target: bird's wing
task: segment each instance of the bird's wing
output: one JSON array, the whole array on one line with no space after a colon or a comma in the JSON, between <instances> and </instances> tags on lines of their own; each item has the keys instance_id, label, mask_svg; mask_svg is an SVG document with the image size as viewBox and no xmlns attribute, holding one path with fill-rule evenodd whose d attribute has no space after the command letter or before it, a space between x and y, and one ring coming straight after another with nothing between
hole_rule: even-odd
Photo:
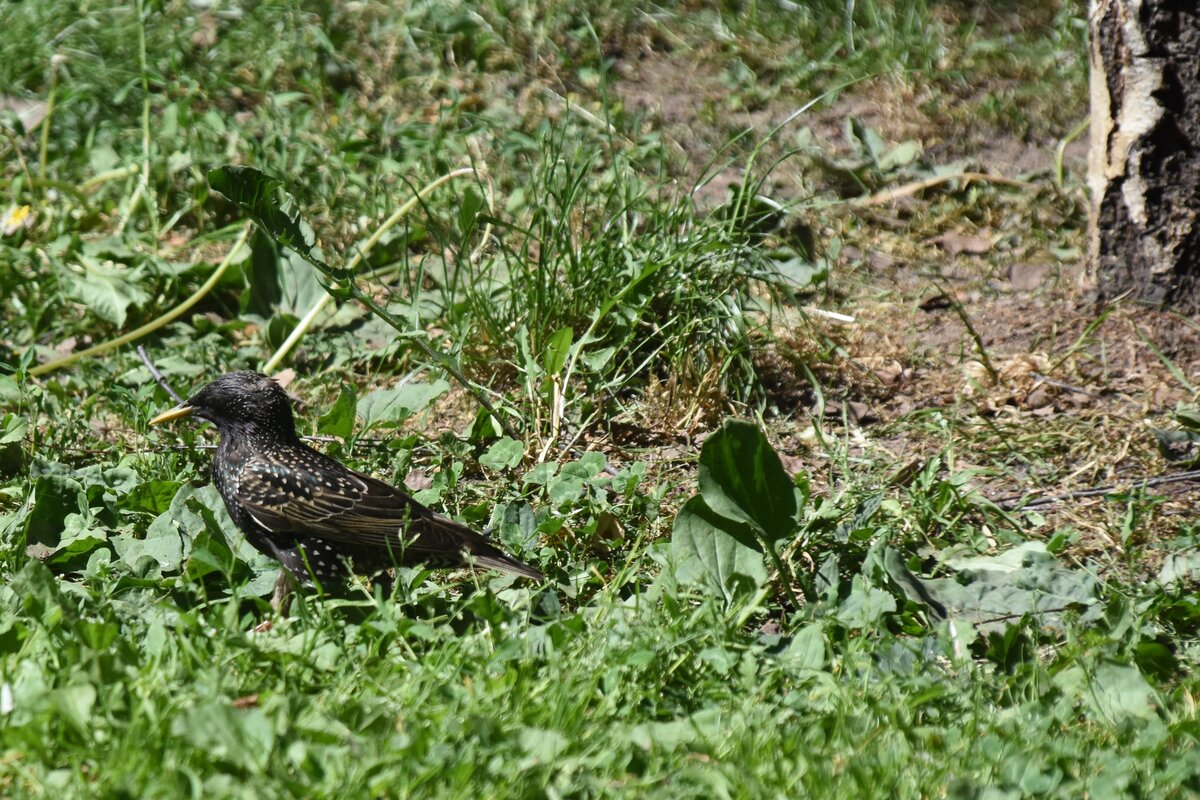
<instances>
[{"instance_id":1,"label":"bird's wing","mask_svg":"<svg viewBox=\"0 0 1200 800\"><path fill-rule=\"evenodd\" d=\"M416 559L457 556L464 551L474 552L483 537L458 523L437 516L430 510L395 487L347 468L336 461L314 451L307 451L303 460L290 465L253 456L243 467L238 478L238 497L244 508L260 525L270 531L291 534L299 537L310 536L358 547L374 547L400 554L407 551Z\"/></svg>"}]
</instances>

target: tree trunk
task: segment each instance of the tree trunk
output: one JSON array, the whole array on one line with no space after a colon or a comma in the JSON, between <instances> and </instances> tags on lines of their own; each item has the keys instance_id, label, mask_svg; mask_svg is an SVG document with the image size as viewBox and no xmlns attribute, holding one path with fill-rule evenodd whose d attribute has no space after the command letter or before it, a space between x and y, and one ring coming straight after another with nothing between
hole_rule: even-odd
<instances>
[{"instance_id":1,"label":"tree trunk","mask_svg":"<svg viewBox=\"0 0 1200 800\"><path fill-rule=\"evenodd\" d=\"M1127 294L1143 302L1173 306L1190 311L1200 309L1200 4L1195 0L1090 0L1091 133L1088 180L1091 196L1088 266L1102 303Z\"/></svg>"}]
</instances>

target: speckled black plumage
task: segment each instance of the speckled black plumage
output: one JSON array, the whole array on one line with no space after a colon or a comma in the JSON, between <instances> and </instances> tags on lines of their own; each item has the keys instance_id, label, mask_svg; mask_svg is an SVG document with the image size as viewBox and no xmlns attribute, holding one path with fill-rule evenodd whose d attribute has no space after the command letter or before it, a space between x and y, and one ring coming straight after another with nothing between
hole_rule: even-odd
<instances>
[{"instance_id":1,"label":"speckled black plumage","mask_svg":"<svg viewBox=\"0 0 1200 800\"><path fill-rule=\"evenodd\" d=\"M222 436L213 461L213 479L233 520L256 549L278 560L286 571L305 584L315 580L325 586L342 583L351 572L370 576L395 565L426 564L437 568L471 564L498 569L536 580L542 579L541 572L503 553L479 534L461 524L437 515L395 487L349 468L306 445L296 434L291 406L285 391L269 378L256 372L233 372L205 386L182 405L155 418L153 424L191 414L214 424Z\"/></svg>"}]
</instances>

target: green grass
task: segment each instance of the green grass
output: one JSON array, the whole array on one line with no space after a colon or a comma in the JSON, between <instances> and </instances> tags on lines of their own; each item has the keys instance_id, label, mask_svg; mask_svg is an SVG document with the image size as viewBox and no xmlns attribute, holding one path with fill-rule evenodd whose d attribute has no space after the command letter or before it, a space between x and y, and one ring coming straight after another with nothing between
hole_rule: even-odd
<instances>
[{"instance_id":1,"label":"green grass","mask_svg":"<svg viewBox=\"0 0 1200 800\"><path fill-rule=\"evenodd\" d=\"M0 12L0 85L19 98L54 100L40 129L0 120L0 209L30 207L30 223L0 235L0 792L4 797L1185 797L1198 793L1196 531L1180 523L1164 538L1163 498L1141 491L1113 497L1092 527L1053 526L1035 511L1000 511L978 489L990 477L1062 480L1104 446L1080 423L998 418L932 401L865 434L808 410L847 398L864 368L847 356L848 335L820 326L800 307L899 294L839 248L911 248L951 226L992 227L1016 245L1077 244L1080 215L1071 187L1021 194L982 184L919 195L902 224L844 206L845 177L873 192L930 174L924 157L888 165L896 141L860 125L851 152L823 152L832 169L808 169L824 143L798 131L851 98L917 98L934 140L975 119L972 136L1063 137L1084 111L1080 8L975 10L971 4L859 0L848 35L844 3L599 4L440 2L389 4L8 3ZM337 436L321 447L493 535L553 579L540 589L491 573L400 571L395 597L298 598L289 618L273 618L265 601L275 568L241 541L207 483L210 434L190 429L147 432L145 422L169 402L129 345L34 376L37 365L115 338L173 309L211 278L244 226L240 211L209 188L208 170L230 163L255 167L282 180L333 268L349 265L384 219L432 180L466 164L478 170L429 194L363 258L358 287L401 322L401 333L345 296L333 302L288 355L305 432ZM183 394L225 370L261 367L323 293L317 269L259 232L195 308L138 341ZM687 137L627 101L625 69L640 57L695 71L696 99ZM962 613L951 627L918 588L957 603L974 588L1004 608L1061 596L1065 605L1012 616ZM799 474L786 476L765 442L720 461L726 415L755 418ZM442 367L448 359L498 408L509 438ZM906 475L877 445L891 436L927 460ZM971 563L1043 544L999 576ZM823 93L825 101L772 135L770 126ZM1098 526L1121 550L1104 554L1089 543ZM719 198L692 188L734 174Z\"/></svg>"}]
</instances>

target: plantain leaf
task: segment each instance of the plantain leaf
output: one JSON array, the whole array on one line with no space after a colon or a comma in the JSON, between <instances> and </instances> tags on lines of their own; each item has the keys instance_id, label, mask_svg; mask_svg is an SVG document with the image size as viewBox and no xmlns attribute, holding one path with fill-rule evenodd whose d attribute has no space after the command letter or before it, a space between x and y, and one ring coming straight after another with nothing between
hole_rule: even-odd
<instances>
[{"instance_id":1,"label":"plantain leaf","mask_svg":"<svg viewBox=\"0 0 1200 800\"><path fill-rule=\"evenodd\" d=\"M207 174L210 187L237 205L272 238L295 251L327 273L332 271L324 261L313 230L300 214L295 198L286 191L282 182L252 167L225 165L212 170Z\"/></svg>"},{"instance_id":2,"label":"plantain leaf","mask_svg":"<svg viewBox=\"0 0 1200 800\"><path fill-rule=\"evenodd\" d=\"M69 295L89 308L94 314L118 327L124 326L127 318L127 311L130 306L139 307L150 300L148 293L137 283L141 278L141 271L102 263L89 257L81 256L78 263L84 268L80 273L60 272L59 281Z\"/></svg>"},{"instance_id":3,"label":"plantain leaf","mask_svg":"<svg viewBox=\"0 0 1200 800\"><path fill-rule=\"evenodd\" d=\"M443 380L436 380L431 383L409 383L391 388L373 390L357 400L357 415L363 418L363 427L364 431L378 424L395 426L427 407L435 400L449 390L449 384Z\"/></svg>"},{"instance_id":4,"label":"plantain leaf","mask_svg":"<svg viewBox=\"0 0 1200 800\"><path fill-rule=\"evenodd\" d=\"M353 432L356 414L356 402L357 394L354 385L344 385L341 389L338 397L334 404L327 413L318 418L317 429L319 433L335 436L345 439L349 438Z\"/></svg>"},{"instance_id":5,"label":"plantain leaf","mask_svg":"<svg viewBox=\"0 0 1200 800\"><path fill-rule=\"evenodd\" d=\"M745 523L771 544L795 533L797 505L793 485L783 468L778 456L758 427L748 422L731 419L705 441L700 455L699 476L700 494L713 513ZM743 540L743 544L762 549L750 541Z\"/></svg>"},{"instance_id":6,"label":"plantain leaf","mask_svg":"<svg viewBox=\"0 0 1200 800\"><path fill-rule=\"evenodd\" d=\"M714 513L706 504L704 498L698 496L690 499L675 518L671 538L671 550L679 583L698 587L710 594L722 596L728 605L753 592L768 579L762 552L743 543L754 539L746 524Z\"/></svg>"}]
</instances>

